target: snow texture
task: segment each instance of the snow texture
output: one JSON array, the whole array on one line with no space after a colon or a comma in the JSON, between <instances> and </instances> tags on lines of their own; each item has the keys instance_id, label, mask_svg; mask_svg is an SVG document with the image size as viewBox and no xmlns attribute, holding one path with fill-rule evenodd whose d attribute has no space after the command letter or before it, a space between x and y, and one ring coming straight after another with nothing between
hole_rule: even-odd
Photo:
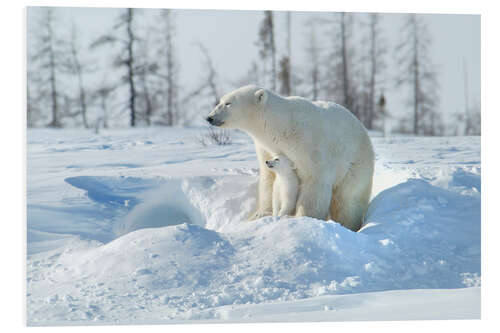
<instances>
[{"instance_id":1,"label":"snow texture","mask_svg":"<svg viewBox=\"0 0 500 333\"><path fill-rule=\"evenodd\" d=\"M250 138L239 132L233 132L233 144L226 146L202 146L196 138L201 128L151 128L107 131L99 135L77 130L28 130L27 227L27 316L29 325L68 325L98 323L136 324L142 323L293 321L441 319L467 319L480 317L481 253L480 226L481 186L480 137L439 138L373 137L376 156L374 187L366 224L357 234L332 221L323 221L305 217L291 218L267 217L248 223L245 219L255 206L258 174L256 157Z\"/></svg>"}]
</instances>

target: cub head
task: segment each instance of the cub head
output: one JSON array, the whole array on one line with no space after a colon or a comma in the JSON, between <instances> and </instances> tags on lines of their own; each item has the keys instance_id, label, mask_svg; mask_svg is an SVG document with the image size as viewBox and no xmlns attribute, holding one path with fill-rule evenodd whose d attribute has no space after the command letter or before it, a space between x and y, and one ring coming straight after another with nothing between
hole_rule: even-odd
<instances>
[{"instance_id":1,"label":"cub head","mask_svg":"<svg viewBox=\"0 0 500 333\"><path fill-rule=\"evenodd\" d=\"M292 162L284 155L277 155L272 159L265 162L267 167L272 170L279 173L280 172L286 172L293 171L294 167Z\"/></svg>"},{"instance_id":2,"label":"cub head","mask_svg":"<svg viewBox=\"0 0 500 333\"><path fill-rule=\"evenodd\" d=\"M251 123L256 114L267 102L268 94L265 89L250 85L238 89L222 97L219 102L206 118L206 120L210 125L227 128L236 128L245 129L245 126Z\"/></svg>"}]
</instances>

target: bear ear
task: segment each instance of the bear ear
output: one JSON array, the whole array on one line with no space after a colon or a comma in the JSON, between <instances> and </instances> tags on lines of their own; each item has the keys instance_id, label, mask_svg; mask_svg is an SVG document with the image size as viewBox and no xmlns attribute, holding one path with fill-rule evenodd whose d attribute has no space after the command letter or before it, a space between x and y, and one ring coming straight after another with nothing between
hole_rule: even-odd
<instances>
[{"instance_id":1,"label":"bear ear","mask_svg":"<svg viewBox=\"0 0 500 333\"><path fill-rule=\"evenodd\" d=\"M254 95L255 97L255 101L257 105L263 105L266 103L267 99L267 94L265 90L264 89L260 89L256 91Z\"/></svg>"}]
</instances>

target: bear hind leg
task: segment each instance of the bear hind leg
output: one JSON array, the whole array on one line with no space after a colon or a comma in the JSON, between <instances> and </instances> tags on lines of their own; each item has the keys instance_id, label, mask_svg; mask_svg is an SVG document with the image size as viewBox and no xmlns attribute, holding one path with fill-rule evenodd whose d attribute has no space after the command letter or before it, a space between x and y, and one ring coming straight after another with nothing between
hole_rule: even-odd
<instances>
[{"instance_id":1,"label":"bear hind leg","mask_svg":"<svg viewBox=\"0 0 500 333\"><path fill-rule=\"evenodd\" d=\"M308 181L303 181L300 187L299 195L297 200L296 211L296 216L307 216L324 220L326 220L328 216L330 204L332 196L331 185L323 183L319 181L314 182Z\"/></svg>"},{"instance_id":2,"label":"bear hind leg","mask_svg":"<svg viewBox=\"0 0 500 333\"><path fill-rule=\"evenodd\" d=\"M354 177L350 177L348 177L332 191L332 198L330 206L330 215L332 219L347 228L354 231L358 231L363 225L366 212L367 212L372 188L372 176L368 174L366 178ZM365 179L365 183L359 183L360 179Z\"/></svg>"}]
</instances>

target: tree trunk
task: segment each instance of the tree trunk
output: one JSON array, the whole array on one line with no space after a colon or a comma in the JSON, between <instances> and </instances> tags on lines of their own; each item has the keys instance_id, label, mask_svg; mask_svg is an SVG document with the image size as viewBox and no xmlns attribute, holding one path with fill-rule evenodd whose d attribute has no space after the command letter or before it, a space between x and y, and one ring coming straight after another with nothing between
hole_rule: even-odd
<instances>
[{"instance_id":1,"label":"tree trunk","mask_svg":"<svg viewBox=\"0 0 500 333\"><path fill-rule=\"evenodd\" d=\"M166 72L167 94L167 125L171 127L174 123L174 116L173 104L174 90L173 73L173 64L172 35L170 18L170 12L171 11L167 10L166 17L167 22L166 37L166 44L167 48L166 53L166 66L167 74Z\"/></svg>"},{"instance_id":2,"label":"tree trunk","mask_svg":"<svg viewBox=\"0 0 500 333\"><path fill-rule=\"evenodd\" d=\"M373 123L375 108L375 91L377 70L376 53L376 38L377 40L376 31L376 14L372 14L370 24L370 36L371 40L370 53L370 59L371 69L369 87L369 103L368 107L367 128L371 130L373 127Z\"/></svg>"},{"instance_id":3,"label":"tree trunk","mask_svg":"<svg viewBox=\"0 0 500 333\"><path fill-rule=\"evenodd\" d=\"M143 70L144 71L141 76L141 79L144 91L143 90L144 95L144 99L146 104L146 122L147 126L151 126L151 117L153 112L153 108L149 91L149 88L147 82L147 75L145 67Z\"/></svg>"},{"instance_id":4,"label":"tree trunk","mask_svg":"<svg viewBox=\"0 0 500 333\"><path fill-rule=\"evenodd\" d=\"M413 71L414 81L414 118L413 131L415 135L419 135L419 104L420 100L419 93L420 89L419 76L419 69L418 46L418 32L416 19L415 14L411 14L413 15L413 27L414 31L413 38L413 46L414 50L413 55L414 53L413 65L414 73Z\"/></svg>"},{"instance_id":5,"label":"tree trunk","mask_svg":"<svg viewBox=\"0 0 500 333\"><path fill-rule=\"evenodd\" d=\"M272 11L269 11L269 34L271 50L272 66L272 91L275 92L276 90L276 52L274 34L274 30L273 15Z\"/></svg>"},{"instance_id":6,"label":"tree trunk","mask_svg":"<svg viewBox=\"0 0 500 333\"><path fill-rule=\"evenodd\" d=\"M51 96L52 108L52 120L49 126L54 127L60 127L58 116L58 94L57 90L56 67L55 56L53 46L53 41L52 18L52 14L49 10L48 14L47 23L49 39L48 44L50 75L49 79L50 81Z\"/></svg>"},{"instance_id":7,"label":"tree trunk","mask_svg":"<svg viewBox=\"0 0 500 333\"><path fill-rule=\"evenodd\" d=\"M341 46L342 68L343 92L343 101L345 106L349 109L351 109L351 101L350 96L349 85L347 57L347 42L345 17L345 13L342 12L341 15Z\"/></svg>"},{"instance_id":8,"label":"tree trunk","mask_svg":"<svg viewBox=\"0 0 500 333\"><path fill-rule=\"evenodd\" d=\"M73 40L71 44L71 52L78 80L79 90L79 101L80 105L83 124L85 128L89 128L87 117L87 113L86 96L85 89L83 84L83 80L82 67L77 55L76 47Z\"/></svg>"},{"instance_id":9,"label":"tree trunk","mask_svg":"<svg viewBox=\"0 0 500 333\"><path fill-rule=\"evenodd\" d=\"M88 122L87 119L87 113L86 96L85 91L83 87L83 82L81 76L81 72L79 75L80 95L79 95L81 111L83 123L85 128L89 128Z\"/></svg>"},{"instance_id":10,"label":"tree trunk","mask_svg":"<svg viewBox=\"0 0 500 333\"><path fill-rule=\"evenodd\" d=\"M287 60L286 64L287 64L286 72L286 77L283 78L284 90L283 92L285 96L290 96L292 93L292 88L291 79L292 75L291 70L291 12L287 12L286 18L286 22L287 26L286 25L287 33L287 38L286 42L287 56L286 55Z\"/></svg>"},{"instance_id":11,"label":"tree trunk","mask_svg":"<svg viewBox=\"0 0 500 333\"><path fill-rule=\"evenodd\" d=\"M130 126L135 128L136 124L136 112L135 105L136 91L134 81L134 77L135 75L133 66L134 64L134 59L133 46L135 39L132 29L133 13L133 9L129 8L127 11L127 32L128 36L127 47L127 55L128 57L126 63L128 70L129 99L130 117Z\"/></svg>"},{"instance_id":12,"label":"tree trunk","mask_svg":"<svg viewBox=\"0 0 500 333\"><path fill-rule=\"evenodd\" d=\"M465 105L464 111L465 115L465 128L464 133L465 135L469 135L471 127L470 113L469 108L468 87L468 80L467 65L465 60L465 58L463 62L464 74L464 95L465 101L464 99Z\"/></svg>"}]
</instances>

